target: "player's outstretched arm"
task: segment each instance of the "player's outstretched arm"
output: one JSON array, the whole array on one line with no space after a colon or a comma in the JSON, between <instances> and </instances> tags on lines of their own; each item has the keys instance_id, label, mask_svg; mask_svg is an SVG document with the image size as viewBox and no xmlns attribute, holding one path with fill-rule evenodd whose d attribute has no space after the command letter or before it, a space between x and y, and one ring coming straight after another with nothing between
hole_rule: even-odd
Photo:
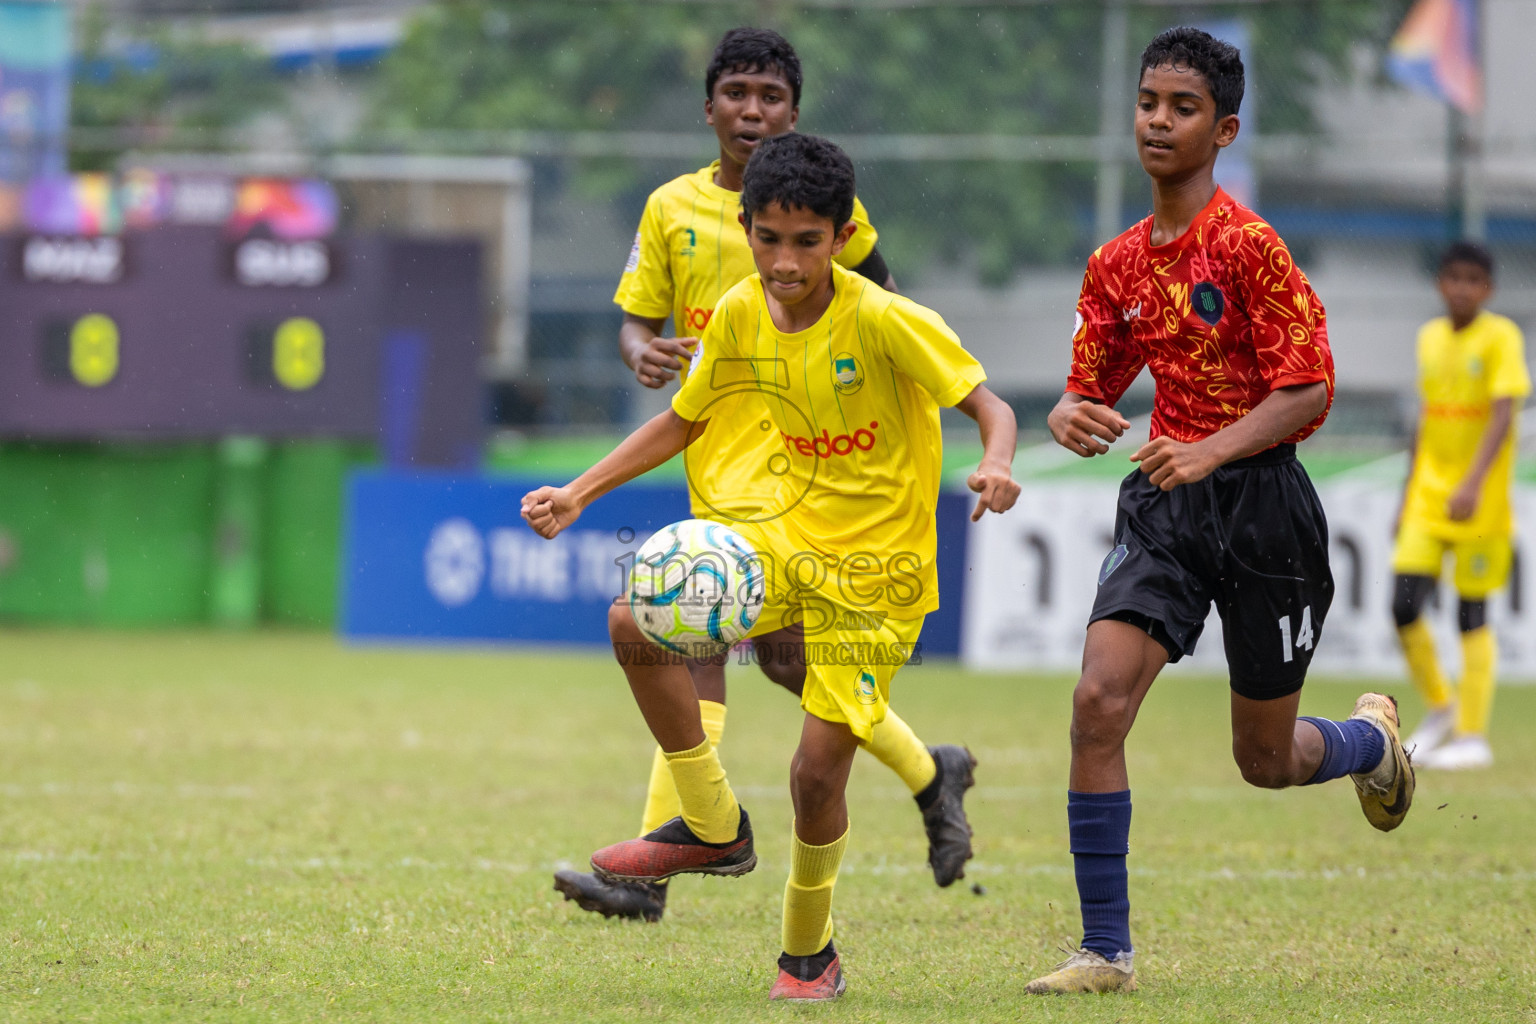
<instances>
[{"instance_id":1,"label":"player's outstretched arm","mask_svg":"<svg viewBox=\"0 0 1536 1024\"><path fill-rule=\"evenodd\" d=\"M690 360L698 344L697 337L668 338L660 336L665 318L652 318L626 312L619 332L619 344L621 357L627 366L634 372L639 383L649 388L659 388L672 379L681 371L684 360Z\"/></svg>"},{"instance_id":2,"label":"player's outstretched arm","mask_svg":"<svg viewBox=\"0 0 1536 1024\"><path fill-rule=\"evenodd\" d=\"M984 449L983 456L976 471L969 476L967 485L980 496L971 517L972 521L978 521L987 509L997 513L1005 512L1014 505L1020 493L1020 485L1011 478L1011 466L1016 448L1016 419L1011 408L984 385L978 385L955 407L977 422Z\"/></svg>"},{"instance_id":3,"label":"player's outstretched arm","mask_svg":"<svg viewBox=\"0 0 1536 1024\"><path fill-rule=\"evenodd\" d=\"M1408 491L1412 481L1417 459L1419 440L1419 428L1416 423L1408 448L1408 466L1398 507L1394 518L1391 535L1395 539L1400 532L1403 513L1407 503Z\"/></svg>"},{"instance_id":4,"label":"player's outstretched arm","mask_svg":"<svg viewBox=\"0 0 1536 1024\"><path fill-rule=\"evenodd\" d=\"M1327 386L1323 381L1275 389L1247 415L1206 438L1194 443L1179 442L1166 435L1152 440L1130 457L1153 484L1166 492L1181 484L1196 482L1223 465L1270 448L1317 418L1328 405Z\"/></svg>"},{"instance_id":5,"label":"player's outstretched arm","mask_svg":"<svg viewBox=\"0 0 1536 1024\"><path fill-rule=\"evenodd\" d=\"M1112 408L1083 395L1069 391L1064 393L1048 416L1048 426L1056 442L1071 452L1085 458L1109 452L1109 446L1129 428L1129 422Z\"/></svg>"},{"instance_id":6,"label":"player's outstretched arm","mask_svg":"<svg viewBox=\"0 0 1536 1024\"><path fill-rule=\"evenodd\" d=\"M1513 418L1514 399L1507 397L1494 399L1489 423L1481 439L1470 470L1449 499L1447 513L1452 521L1467 521L1475 515L1481 498L1483 485L1509 434Z\"/></svg>"},{"instance_id":7,"label":"player's outstretched arm","mask_svg":"<svg viewBox=\"0 0 1536 1024\"><path fill-rule=\"evenodd\" d=\"M521 504L521 514L534 530L547 539L553 538L575 521L588 504L617 487L660 465L679 453L702 433L707 421L688 421L669 408L641 426L589 470L564 487L541 487L524 495Z\"/></svg>"}]
</instances>

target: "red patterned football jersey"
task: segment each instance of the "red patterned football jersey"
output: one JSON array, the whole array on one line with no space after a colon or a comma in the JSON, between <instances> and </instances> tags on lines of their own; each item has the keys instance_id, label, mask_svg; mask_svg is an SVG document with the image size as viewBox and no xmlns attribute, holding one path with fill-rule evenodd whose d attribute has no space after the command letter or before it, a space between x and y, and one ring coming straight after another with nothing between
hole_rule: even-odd
<instances>
[{"instance_id":1,"label":"red patterned football jersey","mask_svg":"<svg viewBox=\"0 0 1536 1024\"><path fill-rule=\"evenodd\" d=\"M1166 435L1184 443L1202 440L1246 415L1276 388L1324 381L1332 407L1334 371L1323 306L1279 236L1267 223L1219 189L1182 237L1164 245L1152 246L1150 216L1103 246L1090 257L1078 303L1072 366L1066 390L1114 405L1144 366L1150 367L1156 386L1151 438ZM1313 433L1327 417L1328 407L1316 419L1284 440L1296 443Z\"/></svg>"}]
</instances>

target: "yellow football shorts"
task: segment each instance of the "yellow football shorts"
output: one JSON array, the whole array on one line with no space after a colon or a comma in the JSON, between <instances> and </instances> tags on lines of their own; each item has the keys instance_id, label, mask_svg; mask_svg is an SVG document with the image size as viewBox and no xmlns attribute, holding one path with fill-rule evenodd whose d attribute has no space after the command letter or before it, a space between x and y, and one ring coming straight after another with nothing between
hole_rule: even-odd
<instances>
[{"instance_id":1,"label":"yellow football shorts","mask_svg":"<svg viewBox=\"0 0 1536 1024\"><path fill-rule=\"evenodd\" d=\"M887 716L890 680L915 651L924 618L895 619L879 611L859 609L828 597L824 589L802 589L794 585L792 565L798 553L774 520L766 523L734 523L730 526L760 554L765 573L767 598L758 619L748 635L753 638L796 624L803 625L807 675L801 697L801 709L825 721L845 723L860 741L870 742L874 728Z\"/></svg>"},{"instance_id":2,"label":"yellow football shorts","mask_svg":"<svg viewBox=\"0 0 1536 1024\"><path fill-rule=\"evenodd\" d=\"M1439 578L1445 554L1450 551L1455 559L1453 582L1458 595L1469 600L1483 600L1506 584L1512 564L1512 544L1509 536L1485 537L1462 541L1452 541L1436 535L1426 524L1405 517L1397 537L1392 558L1392 570L1398 574Z\"/></svg>"}]
</instances>

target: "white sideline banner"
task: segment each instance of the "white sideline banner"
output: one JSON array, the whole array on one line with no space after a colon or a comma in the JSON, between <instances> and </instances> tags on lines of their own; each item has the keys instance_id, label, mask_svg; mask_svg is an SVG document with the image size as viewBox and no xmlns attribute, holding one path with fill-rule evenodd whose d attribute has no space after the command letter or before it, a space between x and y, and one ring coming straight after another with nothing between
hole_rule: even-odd
<instances>
[{"instance_id":1,"label":"white sideline banner","mask_svg":"<svg viewBox=\"0 0 1536 1024\"><path fill-rule=\"evenodd\" d=\"M972 668L1010 671L1077 671L1101 562L1112 547L1118 483L1094 481L1065 481L1051 484L1026 482L1016 507L1004 516L989 515L969 527L961 659ZM1316 672L1402 678L1405 672L1391 617L1391 529L1401 492L1382 483L1336 480L1317 486L1330 526L1330 559L1337 589L1312 663ZM1536 559L1521 556L1522 539L1516 538L1516 560L1509 586L1490 600L1489 615L1498 632L1500 680L1536 681ZM1446 667L1454 679L1459 660L1449 563L1430 612ZM1212 611L1194 654L1171 668L1219 674L1225 671L1220 620ZM1517 521L1536 529L1536 487L1516 488Z\"/></svg>"}]
</instances>

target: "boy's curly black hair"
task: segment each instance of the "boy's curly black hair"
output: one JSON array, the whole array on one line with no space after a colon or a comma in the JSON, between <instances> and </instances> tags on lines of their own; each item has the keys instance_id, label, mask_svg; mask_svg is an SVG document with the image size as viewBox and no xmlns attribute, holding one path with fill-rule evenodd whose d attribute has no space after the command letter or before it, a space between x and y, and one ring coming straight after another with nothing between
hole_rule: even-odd
<instances>
[{"instance_id":1,"label":"boy's curly black hair","mask_svg":"<svg viewBox=\"0 0 1536 1024\"><path fill-rule=\"evenodd\" d=\"M771 30L748 27L740 27L728 31L721 39L706 70L706 97L712 99L715 86L721 76L733 72L752 74L768 71L776 71L782 74L791 88L793 105L799 107L802 87L802 72L800 60L792 45L781 35Z\"/></svg>"},{"instance_id":2,"label":"boy's curly black hair","mask_svg":"<svg viewBox=\"0 0 1536 1024\"><path fill-rule=\"evenodd\" d=\"M1440 258L1438 270L1442 273L1454 263L1467 263L1481 268L1491 281L1494 275L1494 262L1491 252L1482 244L1468 240L1459 240L1446 247Z\"/></svg>"},{"instance_id":3,"label":"boy's curly black hair","mask_svg":"<svg viewBox=\"0 0 1536 1024\"><path fill-rule=\"evenodd\" d=\"M794 132L762 140L744 170L741 203L748 224L756 214L776 203L786 209L803 208L831 220L838 231L851 219L855 196L855 174L851 161L839 147L824 138Z\"/></svg>"},{"instance_id":4,"label":"boy's curly black hair","mask_svg":"<svg viewBox=\"0 0 1536 1024\"><path fill-rule=\"evenodd\" d=\"M1140 73L1152 68L1168 66L1180 70L1193 70L1203 77L1214 101L1217 119L1238 113L1245 90L1245 69L1238 49L1202 30L1191 27L1178 27L1164 31L1152 40L1141 54Z\"/></svg>"}]
</instances>

